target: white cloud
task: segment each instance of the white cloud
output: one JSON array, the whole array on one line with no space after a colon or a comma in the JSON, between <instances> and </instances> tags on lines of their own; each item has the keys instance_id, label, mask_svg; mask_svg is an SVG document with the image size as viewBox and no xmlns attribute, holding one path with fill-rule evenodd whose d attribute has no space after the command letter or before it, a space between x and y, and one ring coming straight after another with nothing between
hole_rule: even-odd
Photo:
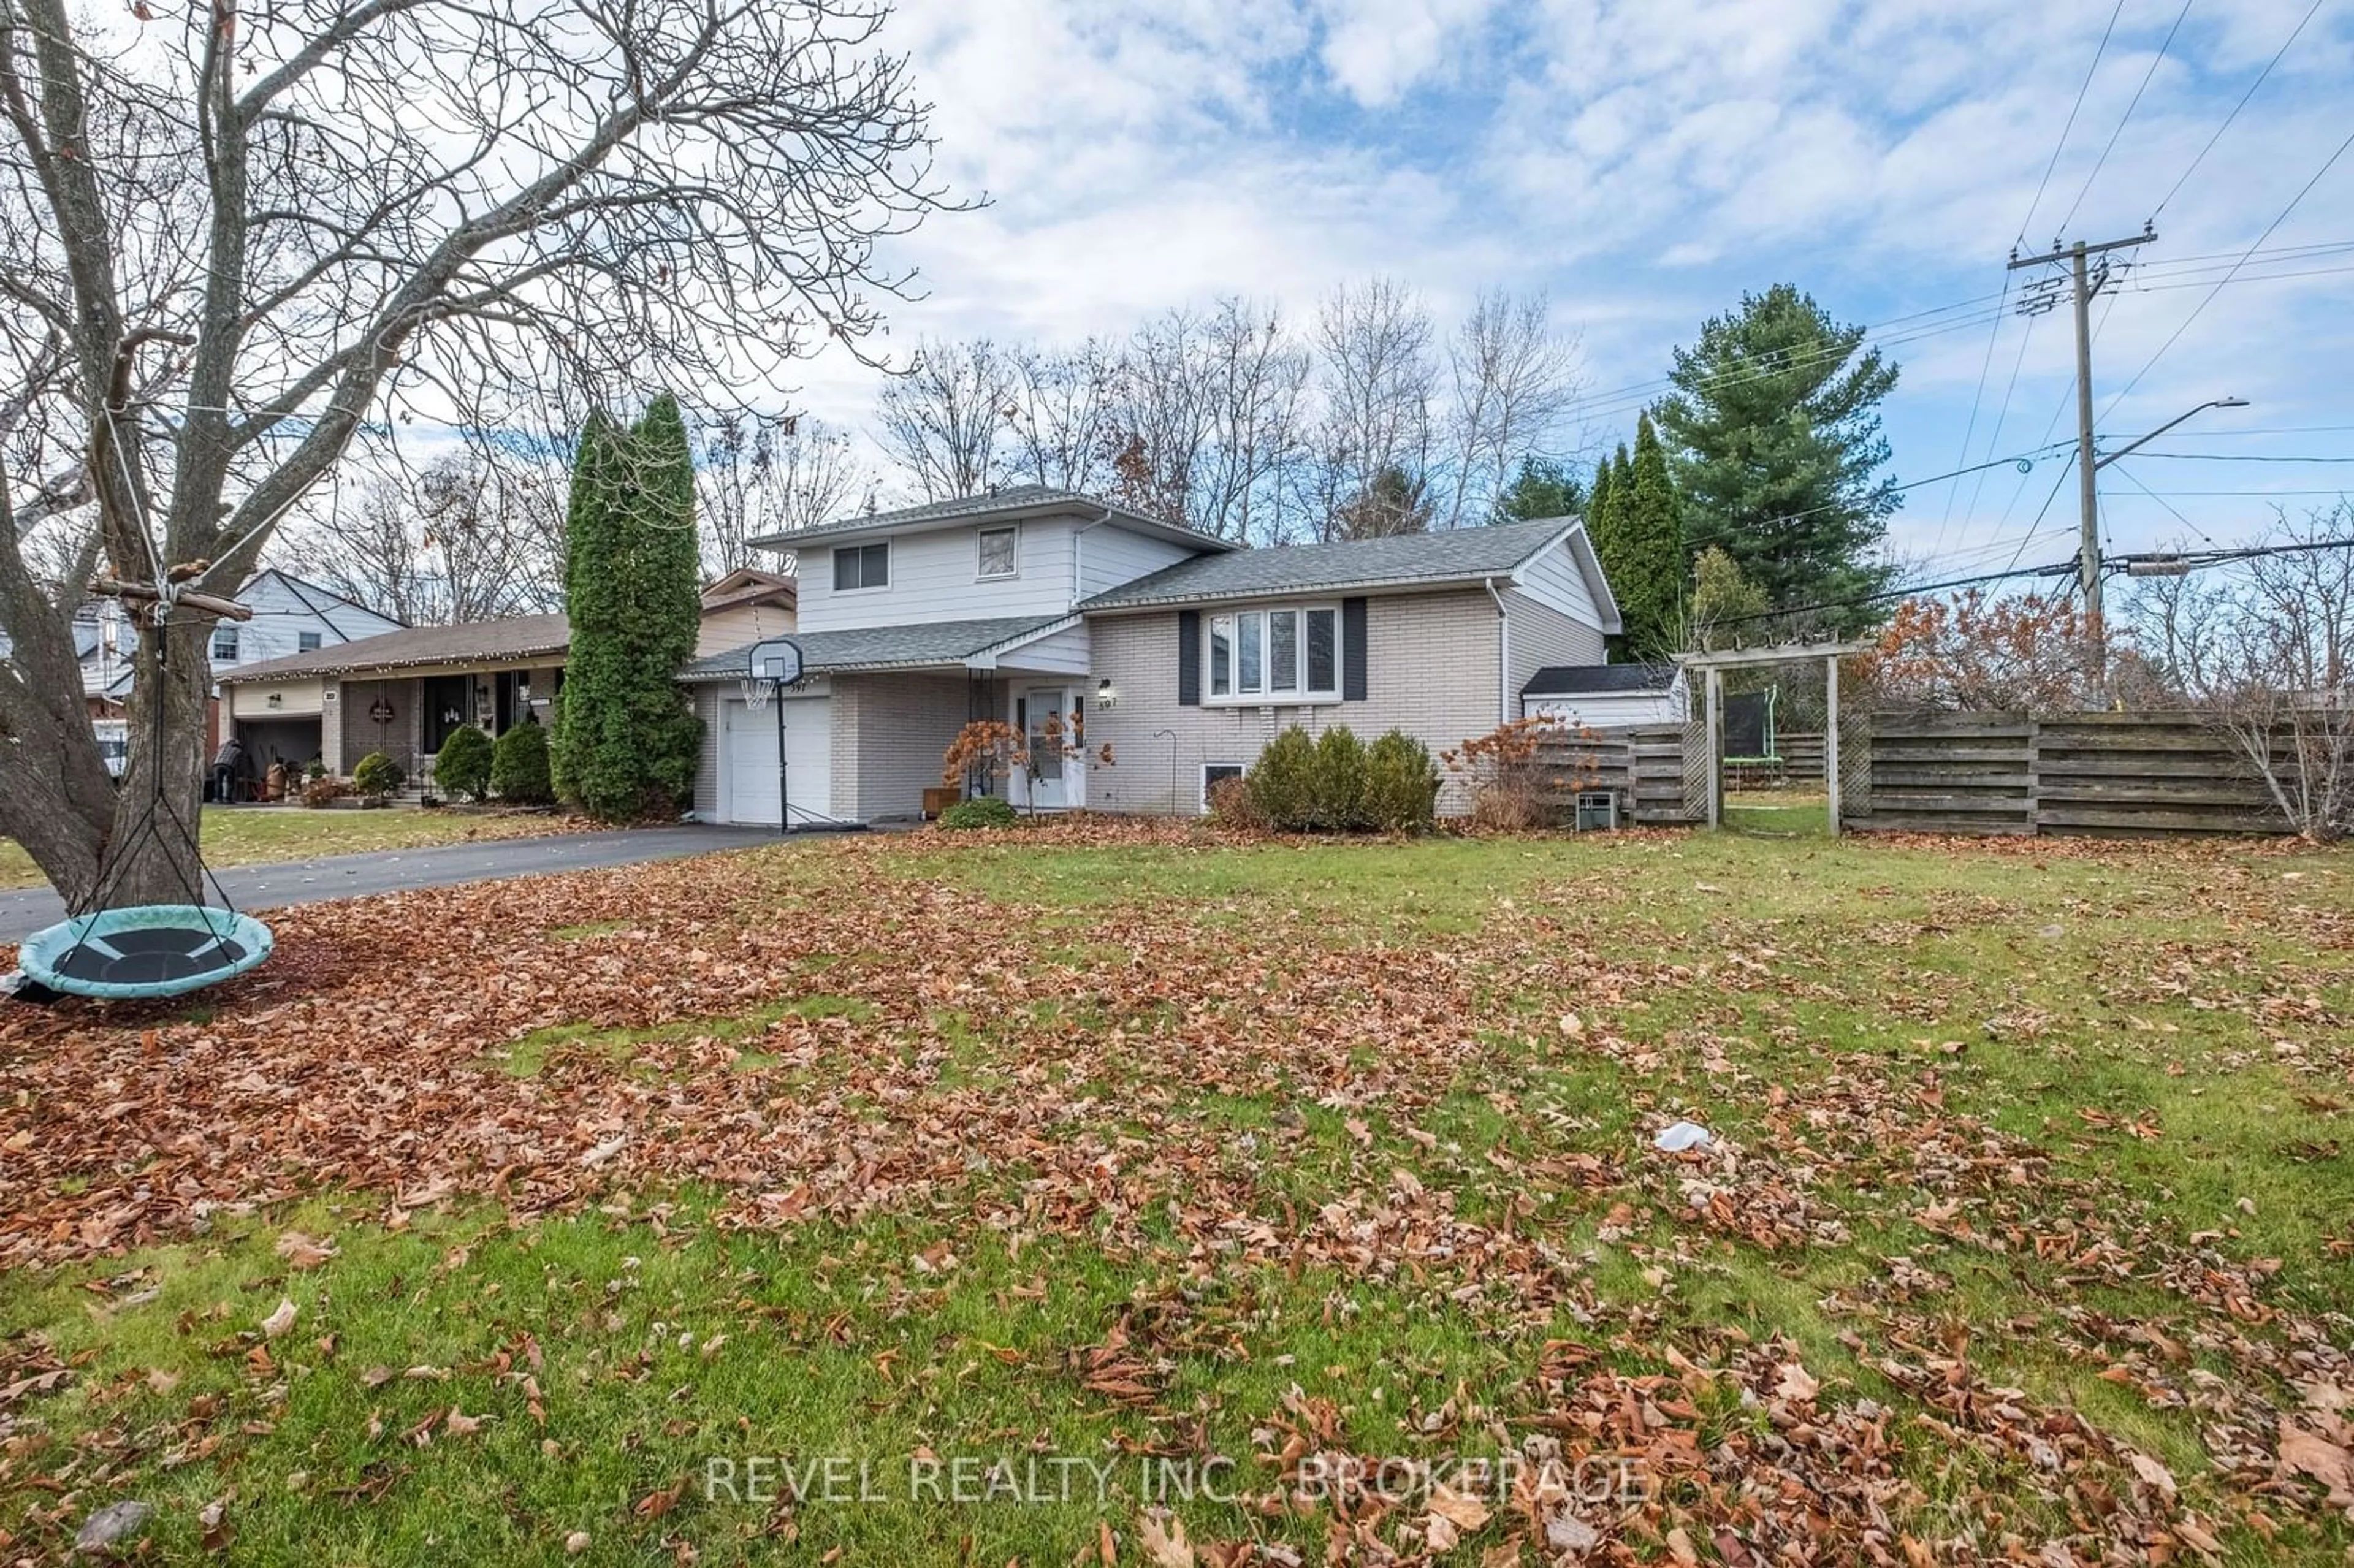
<instances>
[{"instance_id":1,"label":"white cloud","mask_svg":"<svg viewBox=\"0 0 2354 1568\"><path fill-rule=\"evenodd\" d=\"M1121 332L1156 309L1241 291L1304 311L1335 281L1380 270L1404 277L1448 310L1483 282L1550 291L1557 321L1582 329L1598 387L1655 379L1703 317L1778 278L1800 282L1844 320L1876 321L1995 291L2112 6L2100 0L1557 0L1503 7L1489 0L1185 0L1143 6L1113 0L911 0L892 28L938 108L943 173L990 207L936 218L894 253L921 267L928 298L891 311L893 350L927 333L1056 339ZM2250 242L2344 133L2341 87L2354 63L2354 25L2321 16L2164 215L2151 260L2221 251ZM2242 0L2193 9L2070 225L2093 238L2137 229L2303 13L2307 0ZM2221 389L2279 404L2345 403L2343 278L2227 289L2116 413L2146 426ZM1904 346L1905 377L1887 413L1901 476L1951 467L1987 356L1988 325ZM2129 0L2027 235L2039 247L2073 206L2179 7L2168 0ZM2108 317L2095 367L2105 401L2191 310L2197 290L2127 295ZM2002 425L2002 450L2032 443L2064 395L2071 360L2063 323L2039 326ZM838 355L808 366L803 401L829 418L856 424L871 407L876 378ZM2340 238L2354 175L2349 158L2270 243ZM2009 322L1997 343L1972 445L1985 451L2022 326ZM2000 475L1960 529L2024 525L1999 516Z\"/></svg>"}]
</instances>

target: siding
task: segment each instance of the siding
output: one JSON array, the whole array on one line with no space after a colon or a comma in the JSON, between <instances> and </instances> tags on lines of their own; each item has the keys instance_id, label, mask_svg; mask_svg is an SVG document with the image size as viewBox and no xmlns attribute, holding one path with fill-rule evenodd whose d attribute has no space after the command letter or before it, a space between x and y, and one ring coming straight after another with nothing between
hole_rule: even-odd
<instances>
[{"instance_id":1,"label":"siding","mask_svg":"<svg viewBox=\"0 0 2354 1568\"><path fill-rule=\"evenodd\" d=\"M1119 704L1090 715L1088 740L1112 744L1117 765L1091 772L1087 788L1090 807L1111 811L1192 814L1199 810L1200 768L1209 762L1251 764L1269 739L1295 722L1314 732L1343 723L1367 742L1391 727L1403 728L1437 754L1498 725L1498 614L1484 589L1373 598L1368 604L1368 694L1365 702L1262 707L1182 706L1176 701L1177 613L1172 611L1089 618L1096 675L1114 680ZM1457 815L1469 808L1463 790L1448 779L1439 797L1441 812Z\"/></svg>"},{"instance_id":2,"label":"siding","mask_svg":"<svg viewBox=\"0 0 2354 1568\"><path fill-rule=\"evenodd\" d=\"M779 604L741 604L703 615L698 630L695 655L699 658L748 647L751 644L773 637L789 635L796 630L795 611Z\"/></svg>"},{"instance_id":3,"label":"siding","mask_svg":"<svg viewBox=\"0 0 2354 1568\"><path fill-rule=\"evenodd\" d=\"M848 628L919 624L948 620L1062 614L1073 603L1075 518L1051 517L1021 520L1015 577L979 580L977 525L897 535L891 539L890 585L885 588L834 594L831 547L814 546L801 552L799 630L813 632Z\"/></svg>"},{"instance_id":4,"label":"siding","mask_svg":"<svg viewBox=\"0 0 2354 1568\"><path fill-rule=\"evenodd\" d=\"M1583 573L1566 543L1550 547L1522 569L1520 588L1532 599L1577 622L1599 630L1600 610Z\"/></svg>"},{"instance_id":5,"label":"siding","mask_svg":"<svg viewBox=\"0 0 2354 1568\"><path fill-rule=\"evenodd\" d=\"M1519 712L1519 694L1538 669L1548 666L1598 664L1606 662L1606 640L1590 613L1583 621L1563 613L1558 608L1518 588L1502 589L1510 624L1510 673L1505 712Z\"/></svg>"},{"instance_id":6,"label":"siding","mask_svg":"<svg viewBox=\"0 0 2354 1568\"><path fill-rule=\"evenodd\" d=\"M832 683L833 803L836 813L859 821L916 817L920 813L922 790L940 785L943 756L967 721L968 681L963 675L876 673L835 676Z\"/></svg>"},{"instance_id":7,"label":"siding","mask_svg":"<svg viewBox=\"0 0 2354 1568\"><path fill-rule=\"evenodd\" d=\"M1090 528L1077 537L1079 597L1083 599L1125 584L1197 554L1193 549L1172 542L1150 538L1111 524Z\"/></svg>"},{"instance_id":8,"label":"siding","mask_svg":"<svg viewBox=\"0 0 2354 1568\"><path fill-rule=\"evenodd\" d=\"M721 742L718 708L720 693L730 689L710 682L692 687L694 711L702 726L692 806L699 821L711 821L718 819L720 779L719 748Z\"/></svg>"}]
</instances>

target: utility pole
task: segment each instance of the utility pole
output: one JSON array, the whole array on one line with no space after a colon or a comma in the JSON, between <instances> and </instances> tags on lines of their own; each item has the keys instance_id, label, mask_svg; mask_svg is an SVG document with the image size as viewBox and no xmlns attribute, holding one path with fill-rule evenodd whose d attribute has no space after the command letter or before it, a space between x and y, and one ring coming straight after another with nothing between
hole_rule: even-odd
<instances>
[{"instance_id":1,"label":"utility pole","mask_svg":"<svg viewBox=\"0 0 2354 1568\"><path fill-rule=\"evenodd\" d=\"M2092 298L2112 281L2114 271L2105 254L2153 241L2157 237L2154 228L2147 225L2140 235L2098 243L2077 242L2063 249L2056 239L2052 251L2022 258L2014 250L2009 270L2068 263L2066 278L2052 277L2030 287L2019 308L2022 314L2039 314L2057 306L2059 288L2070 283L2075 334L2080 493L2080 581L2096 651L2105 641L2094 441L2089 307ZM2090 261L2096 255L2105 258L2095 266Z\"/></svg>"}]
</instances>

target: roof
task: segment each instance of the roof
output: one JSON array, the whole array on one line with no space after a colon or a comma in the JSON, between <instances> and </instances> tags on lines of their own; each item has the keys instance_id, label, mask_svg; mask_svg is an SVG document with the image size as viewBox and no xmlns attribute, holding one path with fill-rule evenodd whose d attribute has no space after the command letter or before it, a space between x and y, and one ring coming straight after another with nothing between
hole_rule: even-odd
<instances>
[{"instance_id":1,"label":"roof","mask_svg":"<svg viewBox=\"0 0 2354 1568\"><path fill-rule=\"evenodd\" d=\"M1071 621L1072 616L1001 618L796 633L790 637L802 650L805 673L953 665L989 651ZM736 679L747 674L751 643L697 660L681 672L680 679L688 683Z\"/></svg>"},{"instance_id":2,"label":"roof","mask_svg":"<svg viewBox=\"0 0 2354 1568\"><path fill-rule=\"evenodd\" d=\"M1548 666L1537 670L1522 690L1522 695L1587 695L1664 692L1673 687L1681 673L1675 663L1632 663Z\"/></svg>"},{"instance_id":3,"label":"roof","mask_svg":"<svg viewBox=\"0 0 2354 1568\"><path fill-rule=\"evenodd\" d=\"M403 624L398 618L373 609L349 597L292 575L280 567L269 567L258 571L239 590L240 594L249 592L255 584L266 577L273 577L285 586L291 594L331 630L335 630L331 618L334 606L355 610L367 617L398 626ZM323 606L320 600L331 601Z\"/></svg>"},{"instance_id":4,"label":"roof","mask_svg":"<svg viewBox=\"0 0 2354 1568\"><path fill-rule=\"evenodd\" d=\"M569 629L566 614L548 614L461 624L407 629L217 673L215 680L224 684L449 663L474 663L559 653L568 649Z\"/></svg>"},{"instance_id":5,"label":"roof","mask_svg":"<svg viewBox=\"0 0 2354 1568\"><path fill-rule=\"evenodd\" d=\"M1044 485L1010 486L981 495L934 502L860 515L814 526L751 538L747 543L764 548L798 549L807 541L829 541L881 531L894 531L1064 513L1097 513L1132 530L1177 541L1207 552L1225 552L1238 548L1235 543L1076 492Z\"/></svg>"},{"instance_id":6,"label":"roof","mask_svg":"<svg viewBox=\"0 0 2354 1568\"><path fill-rule=\"evenodd\" d=\"M790 605L797 601L798 584L792 577L745 567L726 574L704 589L699 601L705 614L746 604L779 600Z\"/></svg>"},{"instance_id":7,"label":"roof","mask_svg":"<svg viewBox=\"0 0 2354 1568\"><path fill-rule=\"evenodd\" d=\"M1289 593L1411 587L1507 577L1554 542L1570 535L1584 538L1577 520L1564 517L1321 545L1265 547L1186 560L1088 599L1077 606L1083 612Z\"/></svg>"}]
</instances>

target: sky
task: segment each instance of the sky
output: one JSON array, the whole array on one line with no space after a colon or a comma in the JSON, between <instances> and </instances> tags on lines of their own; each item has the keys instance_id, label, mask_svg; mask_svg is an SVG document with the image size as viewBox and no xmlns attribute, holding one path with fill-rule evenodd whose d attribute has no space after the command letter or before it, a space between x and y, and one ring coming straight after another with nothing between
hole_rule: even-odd
<instances>
[{"instance_id":1,"label":"sky","mask_svg":"<svg viewBox=\"0 0 2354 1568\"><path fill-rule=\"evenodd\" d=\"M1805 288L1840 321L1876 326L1903 374L1883 413L1900 483L2027 453L2041 460L1908 489L1890 539L1914 582L2070 556L2076 493L2058 447L2074 436L2070 314L2017 315L2020 289L2049 269L2008 273L2010 251L2158 232L2094 311L2097 429L2113 448L2212 397L2242 397L2103 471L2103 524L2111 550L2239 542L2354 483L2354 150L2323 171L2354 128L2354 0L904 0L886 34L934 103L939 174L976 208L938 215L884 258L917 269L922 298L889 307L889 337L868 346L902 358L926 335L1063 342L1124 332L1161 309L1240 293L1305 317L1333 285L1380 272L1414 285L1445 322L1483 286L1546 293L1556 323L1580 339L1589 397L1578 440L1617 441L1703 320L1779 281ZM793 401L827 422L865 427L880 378L839 354L805 364Z\"/></svg>"}]
</instances>

